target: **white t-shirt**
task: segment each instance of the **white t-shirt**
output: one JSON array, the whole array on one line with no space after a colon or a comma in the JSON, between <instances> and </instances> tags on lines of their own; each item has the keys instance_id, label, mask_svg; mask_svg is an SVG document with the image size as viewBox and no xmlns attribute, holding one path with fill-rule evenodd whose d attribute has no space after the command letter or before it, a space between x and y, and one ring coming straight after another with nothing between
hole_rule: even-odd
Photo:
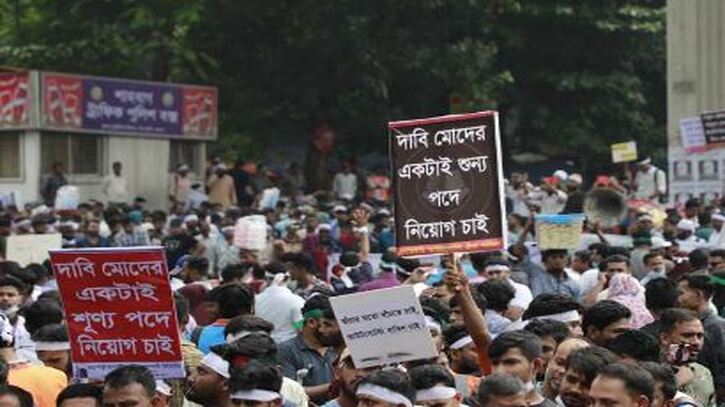
<instances>
[{"instance_id":1,"label":"white t-shirt","mask_svg":"<svg viewBox=\"0 0 725 407\"><path fill-rule=\"evenodd\" d=\"M518 307L525 310L527 309L533 298L530 288L522 284L516 282L508 278L508 282L512 285L515 290L515 296L511 301L509 305Z\"/></svg>"},{"instance_id":2,"label":"white t-shirt","mask_svg":"<svg viewBox=\"0 0 725 407\"><path fill-rule=\"evenodd\" d=\"M272 285L266 288L263 292L256 296L255 303L255 314L259 317L264 319L274 324L274 329L271 335L274 340L278 344L296 336L296 331L294 327L294 323L302 319L301 309L304 305L304 299L294 294L286 287Z\"/></svg>"}]
</instances>

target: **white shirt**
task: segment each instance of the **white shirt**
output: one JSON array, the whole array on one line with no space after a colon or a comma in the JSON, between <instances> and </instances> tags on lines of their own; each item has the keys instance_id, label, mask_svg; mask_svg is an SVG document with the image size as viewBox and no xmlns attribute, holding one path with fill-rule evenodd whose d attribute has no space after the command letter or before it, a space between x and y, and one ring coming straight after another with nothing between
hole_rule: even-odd
<instances>
[{"instance_id":1,"label":"white shirt","mask_svg":"<svg viewBox=\"0 0 725 407\"><path fill-rule=\"evenodd\" d=\"M725 231L721 230L719 231L714 231L710 236L708 240L708 246L713 249L721 249L725 248Z\"/></svg>"},{"instance_id":2,"label":"white shirt","mask_svg":"<svg viewBox=\"0 0 725 407\"><path fill-rule=\"evenodd\" d=\"M531 193L532 200L539 203L541 210L541 214L558 214L564 209L568 196L565 192L556 189L550 194L545 191L536 191Z\"/></svg>"},{"instance_id":3,"label":"white shirt","mask_svg":"<svg viewBox=\"0 0 725 407\"><path fill-rule=\"evenodd\" d=\"M666 191L667 186L666 175L663 171L651 165L647 172L638 171L635 176L635 182L637 186L637 190L635 192L635 199L650 199L655 193L664 194Z\"/></svg>"},{"instance_id":4,"label":"white shirt","mask_svg":"<svg viewBox=\"0 0 725 407\"><path fill-rule=\"evenodd\" d=\"M286 287L272 285L268 287L260 294L256 296L255 303L255 314L259 317L264 319L274 324L274 329L271 335L275 342L279 344L296 336L296 332L294 327L294 323L302 319L301 309L304 305L305 301L300 297L294 294Z\"/></svg>"},{"instance_id":5,"label":"white shirt","mask_svg":"<svg viewBox=\"0 0 725 407\"><path fill-rule=\"evenodd\" d=\"M345 199L352 199L356 196L357 188L357 176L353 173L346 173L341 172L335 175L333 183L333 190L338 198Z\"/></svg>"},{"instance_id":6,"label":"white shirt","mask_svg":"<svg viewBox=\"0 0 725 407\"><path fill-rule=\"evenodd\" d=\"M508 282L512 285L515 290L515 296L508 305L513 306L526 310L531 302L533 298L532 294L529 288L525 285L516 282L508 278Z\"/></svg>"},{"instance_id":7,"label":"white shirt","mask_svg":"<svg viewBox=\"0 0 725 407\"><path fill-rule=\"evenodd\" d=\"M123 177L112 174L104 178L102 185L102 193L107 197L107 202L120 203L124 203L128 201L127 184L126 180Z\"/></svg>"}]
</instances>

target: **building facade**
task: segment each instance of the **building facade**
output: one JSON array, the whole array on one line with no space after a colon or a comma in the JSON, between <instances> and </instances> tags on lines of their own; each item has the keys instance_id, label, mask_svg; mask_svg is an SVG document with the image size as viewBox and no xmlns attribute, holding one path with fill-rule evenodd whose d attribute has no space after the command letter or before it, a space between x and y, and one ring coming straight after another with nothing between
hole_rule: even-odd
<instances>
[{"instance_id":1,"label":"building facade","mask_svg":"<svg viewBox=\"0 0 725 407\"><path fill-rule=\"evenodd\" d=\"M0 197L5 201L14 201L19 205L40 201L42 187L56 162L62 164L70 185L78 186L81 202L90 199L105 200L101 190L102 179L111 172L112 162L121 162L130 200L137 196L144 197L151 208L166 208L169 177L178 164L188 164L193 175L203 176L207 143L217 139L217 89L209 87L83 76L34 71L0 71Z\"/></svg>"}]
</instances>

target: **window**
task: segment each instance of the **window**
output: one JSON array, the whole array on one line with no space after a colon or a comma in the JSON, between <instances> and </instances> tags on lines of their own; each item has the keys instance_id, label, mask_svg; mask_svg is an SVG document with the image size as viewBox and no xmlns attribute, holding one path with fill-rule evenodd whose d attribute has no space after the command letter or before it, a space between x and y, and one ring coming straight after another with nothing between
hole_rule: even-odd
<instances>
[{"instance_id":1,"label":"window","mask_svg":"<svg viewBox=\"0 0 725 407\"><path fill-rule=\"evenodd\" d=\"M21 138L19 132L2 132L0 135L0 178L21 178L20 159L21 155L20 146Z\"/></svg>"},{"instance_id":2,"label":"window","mask_svg":"<svg viewBox=\"0 0 725 407\"><path fill-rule=\"evenodd\" d=\"M101 175L101 166L102 152L101 145L103 136L94 135L43 133L41 139L41 151L42 165L41 169L43 174L48 174L52 172L53 164L57 162L62 164L66 172L73 175Z\"/></svg>"},{"instance_id":3,"label":"window","mask_svg":"<svg viewBox=\"0 0 725 407\"><path fill-rule=\"evenodd\" d=\"M202 142L190 141L182 141L170 140L169 172L174 172L179 164L187 164L190 168L191 172L198 175L203 173L202 168Z\"/></svg>"}]
</instances>

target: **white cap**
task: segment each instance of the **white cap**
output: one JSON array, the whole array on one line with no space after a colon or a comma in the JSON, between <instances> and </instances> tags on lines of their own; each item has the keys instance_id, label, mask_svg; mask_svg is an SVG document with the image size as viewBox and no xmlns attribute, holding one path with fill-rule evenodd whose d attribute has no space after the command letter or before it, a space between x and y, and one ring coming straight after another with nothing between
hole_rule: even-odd
<instances>
[{"instance_id":1,"label":"white cap","mask_svg":"<svg viewBox=\"0 0 725 407\"><path fill-rule=\"evenodd\" d=\"M712 220L716 220L718 221L725 222L725 215L718 213L713 213L711 217Z\"/></svg>"},{"instance_id":2,"label":"white cap","mask_svg":"<svg viewBox=\"0 0 725 407\"><path fill-rule=\"evenodd\" d=\"M694 233L696 230L696 225L693 221L686 219L681 219L677 224L677 229L690 231L690 232Z\"/></svg>"},{"instance_id":3,"label":"white cap","mask_svg":"<svg viewBox=\"0 0 725 407\"><path fill-rule=\"evenodd\" d=\"M572 174L568 177L568 181L579 185L582 184L583 180L581 175L577 173L573 173L575 174Z\"/></svg>"},{"instance_id":4,"label":"white cap","mask_svg":"<svg viewBox=\"0 0 725 407\"><path fill-rule=\"evenodd\" d=\"M568 179L568 175L566 171L562 170L558 170L553 173L553 176L557 178L561 181L565 181Z\"/></svg>"},{"instance_id":5,"label":"white cap","mask_svg":"<svg viewBox=\"0 0 725 407\"><path fill-rule=\"evenodd\" d=\"M342 205L337 205L333 207L333 212L347 212L348 210L346 206Z\"/></svg>"},{"instance_id":6,"label":"white cap","mask_svg":"<svg viewBox=\"0 0 725 407\"><path fill-rule=\"evenodd\" d=\"M331 225L324 223L322 224L320 224L317 228L317 232L324 230L330 232L332 229Z\"/></svg>"},{"instance_id":7,"label":"white cap","mask_svg":"<svg viewBox=\"0 0 725 407\"><path fill-rule=\"evenodd\" d=\"M187 215L184 219L184 223L193 222L198 222L199 220L198 216L195 214L189 214L191 215Z\"/></svg>"},{"instance_id":8,"label":"white cap","mask_svg":"<svg viewBox=\"0 0 725 407\"><path fill-rule=\"evenodd\" d=\"M188 165L186 164L182 164L177 167L177 171L181 172L185 171L189 171L190 169Z\"/></svg>"},{"instance_id":9,"label":"white cap","mask_svg":"<svg viewBox=\"0 0 725 407\"><path fill-rule=\"evenodd\" d=\"M653 236L651 240L652 245L651 246L652 249L656 249L667 248L672 246L672 243L660 237L657 236Z\"/></svg>"},{"instance_id":10,"label":"white cap","mask_svg":"<svg viewBox=\"0 0 725 407\"><path fill-rule=\"evenodd\" d=\"M652 163L651 157L645 157L636 164L643 165L648 165Z\"/></svg>"}]
</instances>

